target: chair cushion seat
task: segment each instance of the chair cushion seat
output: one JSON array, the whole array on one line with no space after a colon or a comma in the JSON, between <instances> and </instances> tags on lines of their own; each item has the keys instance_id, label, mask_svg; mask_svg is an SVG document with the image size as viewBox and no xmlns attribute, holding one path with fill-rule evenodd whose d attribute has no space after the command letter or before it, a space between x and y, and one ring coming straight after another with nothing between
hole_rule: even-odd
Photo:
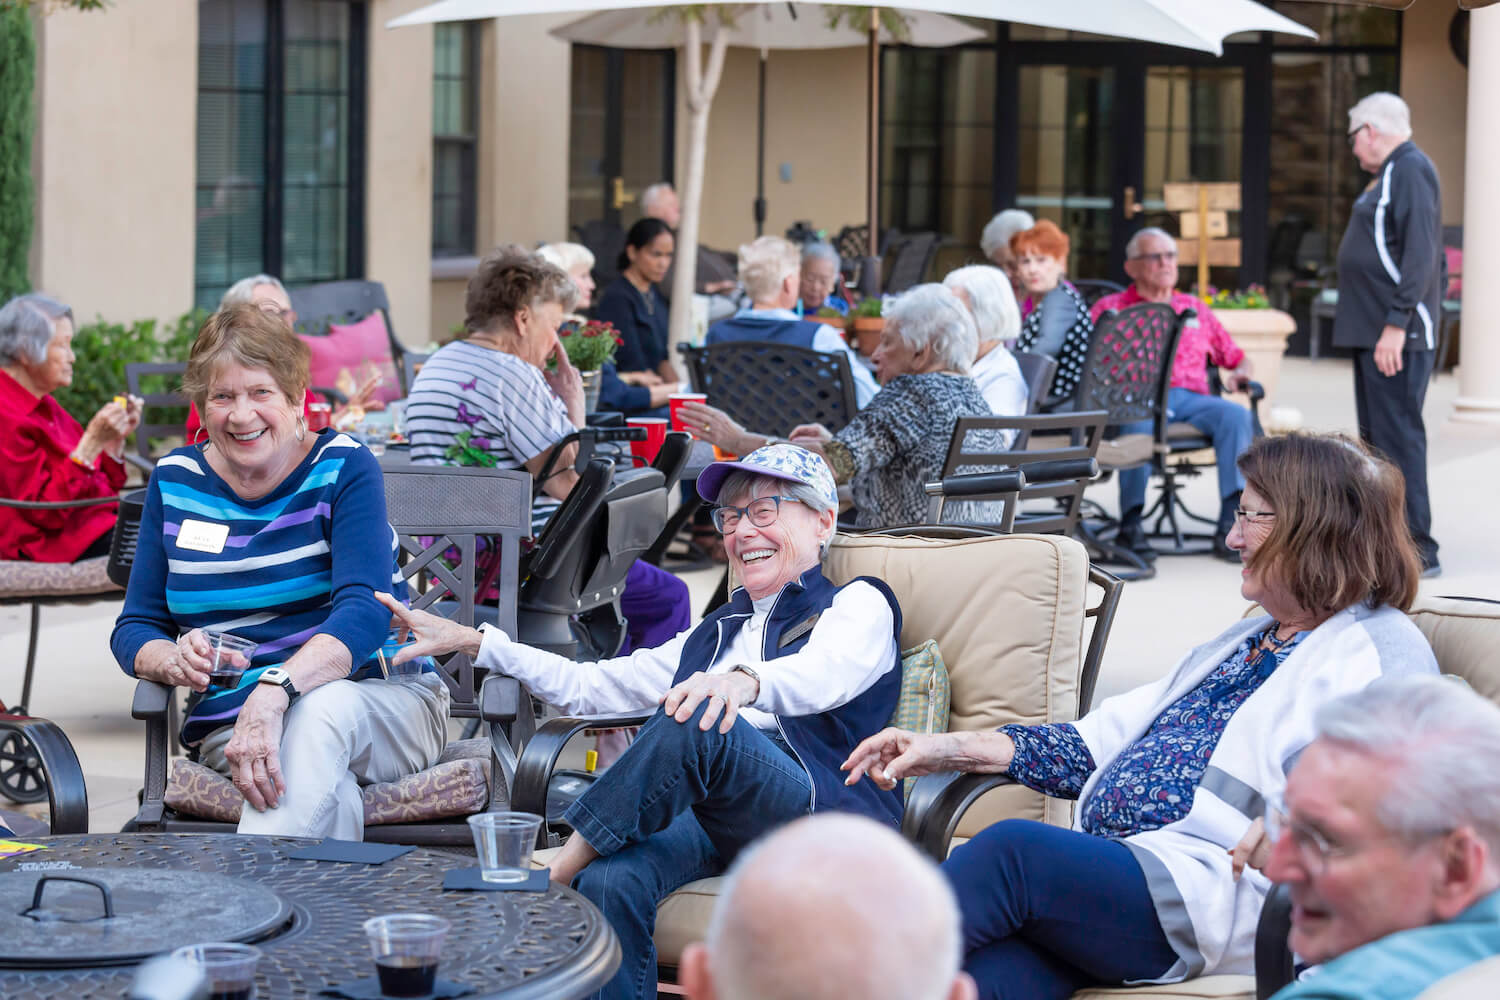
<instances>
[{"instance_id":1,"label":"chair cushion seat","mask_svg":"<svg viewBox=\"0 0 1500 1000\"><path fill-rule=\"evenodd\" d=\"M1155 443L1152 434L1124 434L1112 439L1102 441L1097 454L1097 459L1101 467L1108 469L1130 468L1148 462L1153 456Z\"/></svg>"},{"instance_id":2,"label":"chair cushion seat","mask_svg":"<svg viewBox=\"0 0 1500 1000\"><path fill-rule=\"evenodd\" d=\"M362 789L365 825L418 822L470 814L486 808L489 803L489 741L476 739L450 743L435 765L392 782L370 784ZM221 822L237 823L245 801L229 779L206 766L185 759L173 763L164 797L165 804L180 813Z\"/></svg>"},{"instance_id":3,"label":"chair cushion seat","mask_svg":"<svg viewBox=\"0 0 1500 1000\"><path fill-rule=\"evenodd\" d=\"M1072 1000L1153 1000L1157 998L1175 998L1181 1000L1196 998L1203 1000L1254 1000L1256 993L1254 976L1212 975L1173 984L1130 987L1099 987L1084 989L1073 994Z\"/></svg>"},{"instance_id":4,"label":"chair cushion seat","mask_svg":"<svg viewBox=\"0 0 1500 1000\"><path fill-rule=\"evenodd\" d=\"M1187 451L1210 448L1214 447L1212 439L1190 423L1184 422L1173 422L1168 425L1167 432L1168 442L1172 452Z\"/></svg>"},{"instance_id":5,"label":"chair cushion seat","mask_svg":"<svg viewBox=\"0 0 1500 1000\"><path fill-rule=\"evenodd\" d=\"M74 563L48 563L25 560L12 560L0 561L0 598L10 599L84 596L117 592L121 589L107 577L108 556L103 556Z\"/></svg>"}]
</instances>

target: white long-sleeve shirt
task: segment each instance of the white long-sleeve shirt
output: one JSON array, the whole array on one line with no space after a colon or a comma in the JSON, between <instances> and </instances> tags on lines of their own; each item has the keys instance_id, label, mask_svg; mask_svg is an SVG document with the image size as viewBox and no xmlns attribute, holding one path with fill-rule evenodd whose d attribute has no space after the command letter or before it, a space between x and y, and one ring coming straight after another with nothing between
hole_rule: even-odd
<instances>
[{"instance_id":1,"label":"white long-sleeve shirt","mask_svg":"<svg viewBox=\"0 0 1500 1000\"><path fill-rule=\"evenodd\" d=\"M778 594L755 601L753 613L711 664L695 665L695 671L724 672L743 662L760 676L760 690L754 702L740 711L745 720L760 729L776 729L775 715L794 717L816 714L838 708L864 692L897 663L893 613L887 599L874 587L858 581L840 589L829 608L820 616L806 644L795 653L763 660L764 626ZM685 630L663 645L603 661L579 662L514 641L500 629L486 624L476 664L519 679L539 699L574 715L609 715L654 709L671 686L692 629Z\"/></svg>"}]
</instances>

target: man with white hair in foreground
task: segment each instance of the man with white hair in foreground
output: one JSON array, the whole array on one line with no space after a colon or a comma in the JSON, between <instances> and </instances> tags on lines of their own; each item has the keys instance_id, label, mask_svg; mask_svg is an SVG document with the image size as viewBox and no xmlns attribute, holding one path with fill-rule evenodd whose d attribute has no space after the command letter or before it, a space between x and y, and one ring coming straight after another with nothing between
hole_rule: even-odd
<instances>
[{"instance_id":1,"label":"man with white hair in foreground","mask_svg":"<svg viewBox=\"0 0 1500 1000\"><path fill-rule=\"evenodd\" d=\"M691 944L683 953L680 976L688 997L701 1000L974 1000L974 981L960 970L960 933L957 906L951 890L936 868L896 833L867 818L847 813L825 813L791 822L743 853L730 870L703 943Z\"/></svg>"},{"instance_id":2,"label":"man with white hair in foreground","mask_svg":"<svg viewBox=\"0 0 1500 1000\"><path fill-rule=\"evenodd\" d=\"M1453 679L1427 676L1388 679L1328 703L1316 716L1314 741L1305 748L1288 778L1284 799L1266 804L1266 832L1249 863L1265 862L1265 875L1290 887L1293 909L1289 946L1301 960L1323 966L1275 995L1274 1000L1410 1000L1445 978L1500 952L1500 730L1500 708Z\"/></svg>"}]
</instances>

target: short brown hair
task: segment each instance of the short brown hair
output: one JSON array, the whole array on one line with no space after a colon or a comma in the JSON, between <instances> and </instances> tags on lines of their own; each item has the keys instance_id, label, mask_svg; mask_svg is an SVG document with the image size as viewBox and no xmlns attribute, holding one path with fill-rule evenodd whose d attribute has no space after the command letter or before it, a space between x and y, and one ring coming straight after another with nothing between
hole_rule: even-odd
<instances>
[{"instance_id":1,"label":"short brown hair","mask_svg":"<svg viewBox=\"0 0 1500 1000\"><path fill-rule=\"evenodd\" d=\"M255 304L243 303L220 309L207 319L194 342L182 381L184 391L201 412L204 408L213 376L224 362L232 361L246 368L266 370L292 405L300 411L310 382L310 349L278 316L263 311Z\"/></svg>"},{"instance_id":2,"label":"short brown hair","mask_svg":"<svg viewBox=\"0 0 1500 1000\"><path fill-rule=\"evenodd\" d=\"M1345 435L1294 433L1290 435L1260 438L1236 462L1248 484L1265 497L1276 513L1269 535L1249 562L1266 577L1280 583L1303 610L1327 614L1363 602L1372 607L1388 604L1405 612L1415 598L1420 570L1419 556L1406 519L1404 477L1394 465Z\"/></svg>"},{"instance_id":3,"label":"short brown hair","mask_svg":"<svg viewBox=\"0 0 1500 1000\"><path fill-rule=\"evenodd\" d=\"M1037 222L1034 226L1013 235L1009 244L1012 253L1017 256L1029 252L1039 253L1066 262L1070 249L1070 237L1051 221L1045 219Z\"/></svg>"},{"instance_id":4,"label":"short brown hair","mask_svg":"<svg viewBox=\"0 0 1500 1000\"><path fill-rule=\"evenodd\" d=\"M465 326L469 331L482 332L514 331L514 314L521 309L551 302L560 304L565 312L573 308L577 300L577 288L566 272L517 244L507 244L496 248L482 259L475 274L468 282L465 301Z\"/></svg>"}]
</instances>

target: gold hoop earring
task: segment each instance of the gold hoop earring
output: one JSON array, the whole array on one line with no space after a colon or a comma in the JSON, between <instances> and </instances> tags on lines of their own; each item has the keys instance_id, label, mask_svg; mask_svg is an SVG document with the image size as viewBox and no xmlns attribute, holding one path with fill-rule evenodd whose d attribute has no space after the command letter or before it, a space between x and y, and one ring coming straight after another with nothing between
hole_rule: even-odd
<instances>
[{"instance_id":1,"label":"gold hoop earring","mask_svg":"<svg viewBox=\"0 0 1500 1000\"><path fill-rule=\"evenodd\" d=\"M299 414L296 421L296 439L299 443L304 440L306 435L307 429L305 418Z\"/></svg>"}]
</instances>

